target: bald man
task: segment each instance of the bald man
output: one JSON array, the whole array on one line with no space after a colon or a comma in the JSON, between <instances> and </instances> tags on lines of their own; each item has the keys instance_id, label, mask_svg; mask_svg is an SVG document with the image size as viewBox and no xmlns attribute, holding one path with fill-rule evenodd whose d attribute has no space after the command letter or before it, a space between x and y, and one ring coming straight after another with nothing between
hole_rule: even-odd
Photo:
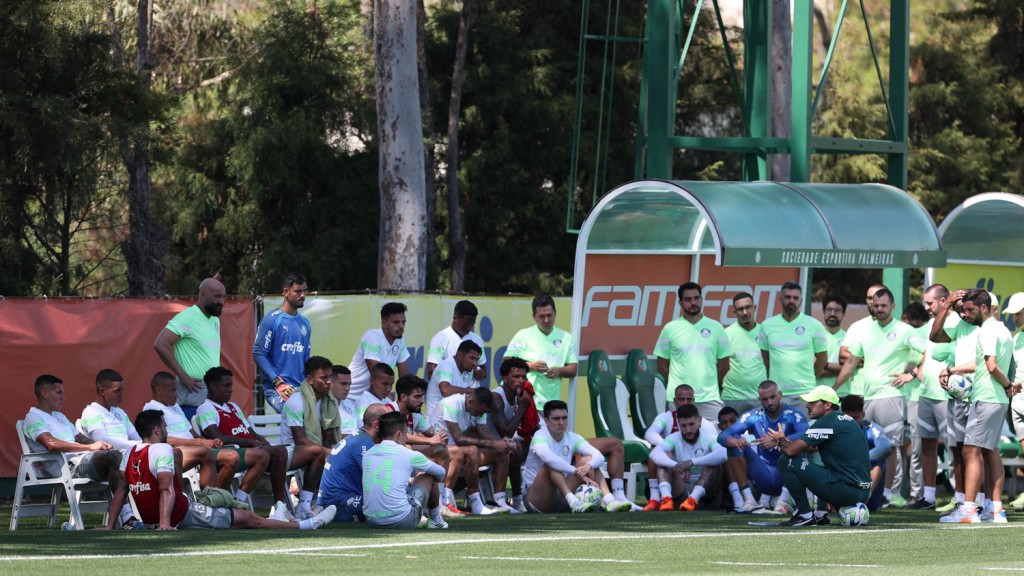
<instances>
[{"instance_id":1,"label":"bald man","mask_svg":"<svg viewBox=\"0 0 1024 576\"><path fill-rule=\"evenodd\" d=\"M199 405L206 401L207 393L202 377L209 369L220 365L220 318L226 297L225 287L218 279L208 278L200 283L197 303L174 316L156 338L154 348L160 358L177 379L177 400L187 418L191 419Z\"/></svg>"}]
</instances>

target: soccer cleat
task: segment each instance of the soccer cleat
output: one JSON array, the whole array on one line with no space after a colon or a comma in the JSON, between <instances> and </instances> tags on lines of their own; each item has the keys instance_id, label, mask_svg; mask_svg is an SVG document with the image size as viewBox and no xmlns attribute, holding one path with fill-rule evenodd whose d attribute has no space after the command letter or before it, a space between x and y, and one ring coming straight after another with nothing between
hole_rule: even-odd
<instances>
[{"instance_id":1,"label":"soccer cleat","mask_svg":"<svg viewBox=\"0 0 1024 576\"><path fill-rule=\"evenodd\" d=\"M922 498L906 506L906 509L911 510L931 510L935 509L935 502L930 502Z\"/></svg>"},{"instance_id":2,"label":"soccer cleat","mask_svg":"<svg viewBox=\"0 0 1024 576\"><path fill-rule=\"evenodd\" d=\"M288 510L287 506L283 501L278 501L272 508L271 512L267 519L277 520L287 522L294 522L299 521Z\"/></svg>"},{"instance_id":3,"label":"soccer cleat","mask_svg":"<svg viewBox=\"0 0 1024 576\"><path fill-rule=\"evenodd\" d=\"M487 506L483 506L478 512L475 512L475 514L485 516L490 515L505 514L509 513L509 510L502 508L492 508Z\"/></svg>"},{"instance_id":4,"label":"soccer cleat","mask_svg":"<svg viewBox=\"0 0 1024 576\"><path fill-rule=\"evenodd\" d=\"M650 499L641 511L646 512L652 512L660 510L660 501L656 499Z\"/></svg>"},{"instance_id":5,"label":"soccer cleat","mask_svg":"<svg viewBox=\"0 0 1024 576\"><path fill-rule=\"evenodd\" d=\"M683 511L690 512L694 511L698 504L698 503L693 497L687 497L679 506L679 510Z\"/></svg>"},{"instance_id":6,"label":"soccer cleat","mask_svg":"<svg viewBox=\"0 0 1024 576\"><path fill-rule=\"evenodd\" d=\"M609 512L626 512L631 510L631 504L627 501L612 500L604 505L605 510Z\"/></svg>"},{"instance_id":7,"label":"soccer cleat","mask_svg":"<svg viewBox=\"0 0 1024 576\"><path fill-rule=\"evenodd\" d=\"M593 511L595 508L595 504L591 502L587 502L580 500L571 506L572 513L585 513Z\"/></svg>"},{"instance_id":8,"label":"soccer cleat","mask_svg":"<svg viewBox=\"0 0 1024 576\"><path fill-rule=\"evenodd\" d=\"M756 514L785 515L791 515L794 511L790 505L788 499L784 499L780 497L776 501L775 506L771 509L764 508L753 512Z\"/></svg>"},{"instance_id":9,"label":"soccer cleat","mask_svg":"<svg viewBox=\"0 0 1024 576\"><path fill-rule=\"evenodd\" d=\"M471 514L460 510L452 504L448 503L441 507L441 513L443 517L451 518L467 516Z\"/></svg>"},{"instance_id":10,"label":"soccer cleat","mask_svg":"<svg viewBox=\"0 0 1024 576\"><path fill-rule=\"evenodd\" d=\"M659 511L671 511L675 510L675 503L671 497L663 497L660 504Z\"/></svg>"},{"instance_id":11,"label":"soccer cleat","mask_svg":"<svg viewBox=\"0 0 1024 576\"><path fill-rule=\"evenodd\" d=\"M957 508L959 504L956 500L951 500L949 503L941 507L936 507L936 512L947 513L951 512Z\"/></svg>"},{"instance_id":12,"label":"soccer cleat","mask_svg":"<svg viewBox=\"0 0 1024 576\"><path fill-rule=\"evenodd\" d=\"M449 526L447 522L443 520L438 521L434 520L428 520L426 525L427 529L447 529Z\"/></svg>"},{"instance_id":13,"label":"soccer cleat","mask_svg":"<svg viewBox=\"0 0 1024 576\"><path fill-rule=\"evenodd\" d=\"M752 513L762 509L763 508L756 500L752 499L745 499L743 505L734 509L736 513Z\"/></svg>"},{"instance_id":14,"label":"soccer cleat","mask_svg":"<svg viewBox=\"0 0 1024 576\"><path fill-rule=\"evenodd\" d=\"M778 524L781 527L797 527L814 526L818 523L812 512L809 517L805 518L798 512L792 516L789 520Z\"/></svg>"},{"instance_id":15,"label":"soccer cleat","mask_svg":"<svg viewBox=\"0 0 1024 576\"><path fill-rule=\"evenodd\" d=\"M499 503L496 503L493 507L499 508L511 514L518 514L523 513L519 509L511 505L507 501L503 501Z\"/></svg>"},{"instance_id":16,"label":"soccer cleat","mask_svg":"<svg viewBox=\"0 0 1024 576\"><path fill-rule=\"evenodd\" d=\"M1009 503L1009 506L1016 510L1021 511L1019 510L1024 510L1024 493L1021 493L1016 499Z\"/></svg>"},{"instance_id":17,"label":"soccer cleat","mask_svg":"<svg viewBox=\"0 0 1024 576\"><path fill-rule=\"evenodd\" d=\"M310 529L316 530L332 522L336 514L336 508L334 505L330 505L319 513L308 519L310 524Z\"/></svg>"},{"instance_id":18,"label":"soccer cleat","mask_svg":"<svg viewBox=\"0 0 1024 576\"><path fill-rule=\"evenodd\" d=\"M830 516L827 512L825 515L819 516L815 515L815 526L826 526L831 524Z\"/></svg>"},{"instance_id":19,"label":"soccer cleat","mask_svg":"<svg viewBox=\"0 0 1024 576\"><path fill-rule=\"evenodd\" d=\"M888 501L888 505L895 508L904 508L907 504L907 500L899 494L894 493Z\"/></svg>"}]
</instances>

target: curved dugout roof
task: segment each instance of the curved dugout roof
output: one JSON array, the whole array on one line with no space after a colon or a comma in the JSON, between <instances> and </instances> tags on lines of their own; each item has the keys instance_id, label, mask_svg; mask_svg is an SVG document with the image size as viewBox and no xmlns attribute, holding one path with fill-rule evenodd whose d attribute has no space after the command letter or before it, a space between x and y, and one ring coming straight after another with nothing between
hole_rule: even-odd
<instances>
[{"instance_id":1,"label":"curved dugout roof","mask_svg":"<svg viewBox=\"0 0 1024 576\"><path fill-rule=\"evenodd\" d=\"M1024 244L1024 197L1012 194L994 192L980 194L969 198L953 210L943 221L938 230L950 261L960 262L993 263L1018 266L1022 265L1021 248Z\"/></svg>"},{"instance_id":2,"label":"curved dugout roof","mask_svg":"<svg viewBox=\"0 0 1024 576\"><path fill-rule=\"evenodd\" d=\"M581 241L587 253L714 253L717 264L730 266L878 268L941 267L947 262L934 223L922 206L902 190L882 184L807 184L764 182L715 182L642 180L621 185L602 198L581 229Z\"/></svg>"}]
</instances>

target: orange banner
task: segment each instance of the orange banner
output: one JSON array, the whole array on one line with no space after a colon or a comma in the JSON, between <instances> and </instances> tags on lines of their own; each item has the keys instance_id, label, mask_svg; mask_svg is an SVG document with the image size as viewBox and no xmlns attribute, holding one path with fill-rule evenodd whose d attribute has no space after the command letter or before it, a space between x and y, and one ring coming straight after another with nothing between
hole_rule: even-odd
<instances>
[{"instance_id":1,"label":"orange banner","mask_svg":"<svg viewBox=\"0 0 1024 576\"><path fill-rule=\"evenodd\" d=\"M0 304L0 364L2 368L4 400L0 406L0 436L10 440L0 444L0 477L16 476L21 453L19 443L14 436L16 421L24 418L29 409L36 404L33 389L35 379L42 374L52 374L64 380L65 400L61 411L73 422L79 418L84 407L95 400L95 377L100 369L112 368L124 376L126 384L122 407L132 419L151 396L149 383L154 373L166 369L153 349L153 342L170 318L195 302L183 300L116 299L111 300L1 299ZM254 302L250 299L228 299L221 315L222 363L235 373L234 399L248 415L254 408L253 385L256 370L251 356L255 327Z\"/></svg>"},{"instance_id":2,"label":"orange banner","mask_svg":"<svg viewBox=\"0 0 1024 576\"><path fill-rule=\"evenodd\" d=\"M603 349L610 355L624 355L634 348L641 348L651 353L663 326L681 315L677 293L678 287L692 278L692 255L653 255L596 254L587 256L585 273L579 351L582 357L592 350ZM799 281L800 268L715 267L713 257L703 256L696 281L703 287L704 315L728 326L736 320L727 311L736 292L745 291L752 294L758 307L757 320L761 321L779 312L776 298L782 284L787 281Z\"/></svg>"}]
</instances>

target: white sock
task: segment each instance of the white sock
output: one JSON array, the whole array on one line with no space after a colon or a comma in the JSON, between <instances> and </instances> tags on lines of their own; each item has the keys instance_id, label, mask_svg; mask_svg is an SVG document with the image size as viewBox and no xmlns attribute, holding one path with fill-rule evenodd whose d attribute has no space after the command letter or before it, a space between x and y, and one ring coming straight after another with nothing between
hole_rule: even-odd
<instances>
[{"instance_id":1,"label":"white sock","mask_svg":"<svg viewBox=\"0 0 1024 576\"><path fill-rule=\"evenodd\" d=\"M988 511L994 513L1002 509L1002 500L988 500Z\"/></svg>"},{"instance_id":2,"label":"white sock","mask_svg":"<svg viewBox=\"0 0 1024 576\"><path fill-rule=\"evenodd\" d=\"M930 487L926 486L924 489L924 494L923 496L924 500L930 503L934 503L936 495L936 487L932 486Z\"/></svg>"},{"instance_id":3,"label":"white sock","mask_svg":"<svg viewBox=\"0 0 1024 576\"><path fill-rule=\"evenodd\" d=\"M502 506L506 505L506 496L504 492L499 492L494 495L494 502Z\"/></svg>"},{"instance_id":4,"label":"white sock","mask_svg":"<svg viewBox=\"0 0 1024 576\"><path fill-rule=\"evenodd\" d=\"M480 514L484 507L484 505L478 491L469 495L471 510L473 514Z\"/></svg>"},{"instance_id":5,"label":"white sock","mask_svg":"<svg viewBox=\"0 0 1024 576\"><path fill-rule=\"evenodd\" d=\"M977 504L979 508L983 508L984 505L986 501L986 494L984 493L979 492L976 497L975 501Z\"/></svg>"},{"instance_id":6,"label":"white sock","mask_svg":"<svg viewBox=\"0 0 1024 576\"><path fill-rule=\"evenodd\" d=\"M752 489L748 486L741 490L743 499L746 500L751 499L749 500L754 500L754 495L753 497Z\"/></svg>"},{"instance_id":7,"label":"white sock","mask_svg":"<svg viewBox=\"0 0 1024 576\"><path fill-rule=\"evenodd\" d=\"M734 508L739 508L743 506L744 499L736 482L733 482L728 485L728 489L733 501Z\"/></svg>"},{"instance_id":8,"label":"white sock","mask_svg":"<svg viewBox=\"0 0 1024 576\"><path fill-rule=\"evenodd\" d=\"M300 505L307 508L310 504L313 496L313 492L305 490L300 491L300 497L299 499Z\"/></svg>"},{"instance_id":9,"label":"white sock","mask_svg":"<svg viewBox=\"0 0 1024 576\"><path fill-rule=\"evenodd\" d=\"M624 480L620 478L613 478L610 482L611 490L618 498L618 494L623 493L624 495Z\"/></svg>"},{"instance_id":10,"label":"white sock","mask_svg":"<svg viewBox=\"0 0 1024 576\"><path fill-rule=\"evenodd\" d=\"M705 489L700 485L694 487L689 496L693 498L698 503L705 494Z\"/></svg>"},{"instance_id":11,"label":"white sock","mask_svg":"<svg viewBox=\"0 0 1024 576\"><path fill-rule=\"evenodd\" d=\"M959 503L961 503L965 502L965 493L960 491L956 491L954 495L954 500Z\"/></svg>"},{"instance_id":12,"label":"white sock","mask_svg":"<svg viewBox=\"0 0 1024 576\"><path fill-rule=\"evenodd\" d=\"M886 500L891 500L892 493L892 489L890 488L884 488L883 491L883 498Z\"/></svg>"},{"instance_id":13,"label":"white sock","mask_svg":"<svg viewBox=\"0 0 1024 576\"><path fill-rule=\"evenodd\" d=\"M761 498L759 503L764 507L766 508L771 507L771 496L766 494L762 494Z\"/></svg>"},{"instance_id":14,"label":"white sock","mask_svg":"<svg viewBox=\"0 0 1024 576\"><path fill-rule=\"evenodd\" d=\"M606 505L610 503L611 502L615 501L615 496L610 493L608 494L604 494L603 499L603 503Z\"/></svg>"},{"instance_id":15,"label":"white sock","mask_svg":"<svg viewBox=\"0 0 1024 576\"><path fill-rule=\"evenodd\" d=\"M440 508L432 508L428 510L428 515L430 519L436 522L444 522L441 515Z\"/></svg>"},{"instance_id":16,"label":"white sock","mask_svg":"<svg viewBox=\"0 0 1024 576\"><path fill-rule=\"evenodd\" d=\"M248 493L241 489L238 489L235 494L235 498L241 501L246 501L248 498Z\"/></svg>"},{"instance_id":17,"label":"white sock","mask_svg":"<svg viewBox=\"0 0 1024 576\"><path fill-rule=\"evenodd\" d=\"M579 502L578 498L571 492L565 495L565 499L568 505L571 507L575 506L577 502Z\"/></svg>"},{"instance_id":18,"label":"white sock","mask_svg":"<svg viewBox=\"0 0 1024 576\"><path fill-rule=\"evenodd\" d=\"M648 482L650 493L650 500L654 500L656 501L661 499L661 495L659 487L659 484L657 480L648 480Z\"/></svg>"},{"instance_id":19,"label":"white sock","mask_svg":"<svg viewBox=\"0 0 1024 576\"><path fill-rule=\"evenodd\" d=\"M662 495L662 498L671 498L672 494L672 488L671 483L663 482L659 484L660 491Z\"/></svg>"},{"instance_id":20,"label":"white sock","mask_svg":"<svg viewBox=\"0 0 1024 576\"><path fill-rule=\"evenodd\" d=\"M962 509L965 514L977 513L977 506L975 502L964 501Z\"/></svg>"},{"instance_id":21,"label":"white sock","mask_svg":"<svg viewBox=\"0 0 1024 576\"><path fill-rule=\"evenodd\" d=\"M787 503L791 499L791 495L789 490L784 486L783 486L780 493L779 499Z\"/></svg>"},{"instance_id":22,"label":"white sock","mask_svg":"<svg viewBox=\"0 0 1024 576\"><path fill-rule=\"evenodd\" d=\"M446 487L444 496L445 504L449 504L455 507L455 498L454 493L452 489Z\"/></svg>"},{"instance_id":23,"label":"white sock","mask_svg":"<svg viewBox=\"0 0 1024 576\"><path fill-rule=\"evenodd\" d=\"M523 498L520 494L519 496L513 496L512 501L512 503L513 507L517 507L518 508L522 504Z\"/></svg>"},{"instance_id":24,"label":"white sock","mask_svg":"<svg viewBox=\"0 0 1024 576\"><path fill-rule=\"evenodd\" d=\"M800 517L804 519L808 519L812 517L813 516L813 512L809 512L809 513L800 514Z\"/></svg>"}]
</instances>

